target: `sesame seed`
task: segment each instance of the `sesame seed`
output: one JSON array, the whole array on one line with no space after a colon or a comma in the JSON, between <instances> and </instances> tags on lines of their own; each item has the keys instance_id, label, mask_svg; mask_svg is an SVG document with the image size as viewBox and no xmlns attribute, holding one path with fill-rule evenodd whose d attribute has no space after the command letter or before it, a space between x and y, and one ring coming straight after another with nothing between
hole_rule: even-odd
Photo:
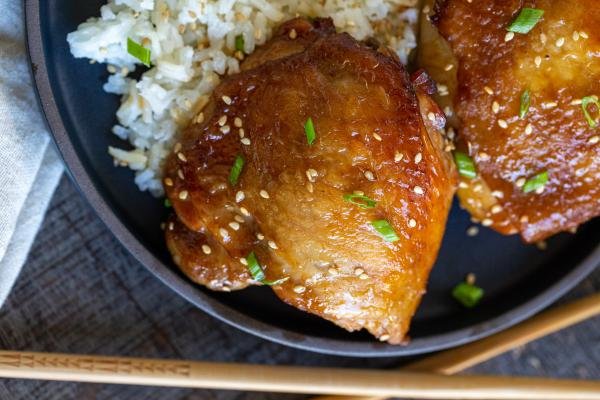
<instances>
[{"instance_id":1,"label":"sesame seed","mask_svg":"<svg viewBox=\"0 0 600 400\"><path fill-rule=\"evenodd\" d=\"M224 95L223 97L222 95L222 101L227 105L231 105L232 103L232 99L228 96Z\"/></svg>"},{"instance_id":2,"label":"sesame seed","mask_svg":"<svg viewBox=\"0 0 600 400\"><path fill-rule=\"evenodd\" d=\"M522 177L518 179L517 180L515 183L517 187L522 187L524 186L526 182L526 178Z\"/></svg>"},{"instance_id":3,"label":"sesame seed","mask_svg":"<svg viewBox=\"0 0 600 400\"><path fill-rule=\"evenodd\" d=\"M420 152L416 154L414 158L414 162L417 164L421 162L422 158L422 152L421 154Z\"/></svg>"},{"instance_id":4,"label":"sesame seed","mask_svg":"<svg viewBox=\"0 0 600 400\"><path fill-rule=\"evenodd\" d=\"M203 245L202 246L202 251L207 255L211 254L212 250L211 247L205 244Z\"/></svg>"},{"instance_id":5,"label":"sesame seed","mask_svg":"<svg viewBox=\"0 0 600 400\"><path fill-rule=\"evenodd\" d=\"M304 293L306 289L305 287L300 285L295 285L293 289L295 293L299 294Z\"/></svg>"},{"instance_id":6,"label":"sesame seed","mask_svg":"<svg viewBox=\"0 0 600 400\"><path fill-rule=\"evenodd\" d=\"M218 125L220 126L224 126L226 124L228 117L226 115L222 115L219 119L218 121Z\"/></svg>"},{"instance_id":7,"label":"sesame seed","mask_svg":"<svg viewBox=\"0 0 600 400\"><path fill-rule=\"evenodd\" d=\"M419 186L415 186L413 189L413 190L416 194L420 195L424 194L424 189Z\"/></svg>"},{"instance_id":8,"label":"sesame seed","mask_svg":"<svg viewBox=\"0 0 600 400\"><path fill-rule=\"evenodd\" d=\"M576 31L575 30L572 34L572 38L574 41L578 41L579 40L579 36L580 36L578 32Z\"/></svg>"},{"instance_id":9,"label":"sesame seed","mask_svg":"<svg viewBox=\"0 0 600 400\"><path fill-rule=\"evenodd\" d=\"M174 228L174 223L172 222L171 221L168 225L168 229L172 231Z\"/></svg>"},{"instance_id":10,"label":"sesame seed","mask_svg":"<svg viewBox=\"0 0 600 400\"><path fill-rule=\"evenodd\" d=\"M231 130L229 125L225 125L220 128L221 133L228 134L230 131Z\"/></svg>"},{"instance_id":11,"label":"sesame seed","mask_svg":"<svg viewBox=\"0 0 600 400\"><path fill-rule=\"evenodd\" d=\"M581 105L582 103L582 99L576 99L570 102L572 103L569 104L574 105Z\"/></svg>"},{"instance_id":12,"label":"sesame seed","mask_svg":"<svg viewBox=\"0 0 600 400\"><path fill-rule=\"evenodd\" d=\"M170 178L168 177L164 179L164 182L166 186L173 186L173 180Z\"/></svg>"},{"instance_id":13,"label":"sesame seed","mask_svg":"<svg viewBox=\"0 0 600 400\"><path fill-rule=\"evenodd\" d=\"M173 150L173 152L176 153L180 152L180 151L182 148L182 144L179 142L178 142L174 145Z\"/></svg>"},{"instance_id":14,"label":"sesame seed","mask_svg":"<svg viewBox=\"0 0 600 400\"><path fill-rule=\"evenodd\" d=\"M266 237L261 233L257 233L256 236L258 240L262 240Z\"/></svg>"},{"instance_id":15,"label":"sesame seed","mask_svg":"<svg viewBox=\"0 0 600 400\"><path fill-rule=\"evenodd\" d=\"M506 42L511 41L514 37L515 36L514 32L510 31L511 32L507 32L504 38L505 43Z\"/></svg>"},{"instance_id":16,"label":"sesame seed","mask_svg":"<svg viewBox=\"0 0 600 400\"><path fill-rule=\"evenodd\" d=\"M360 275L359 278L359 279L364 280L368 279L370 277L365 273L364 273Z\"/></svg>"},{"instance_id":17,"label":"sesame seed","mask_svg":"<svg viewBox=\"0 0 600 400\"><path fill-rule=\"evenodd\" d=\"M240 128L238 132L240 139L243 139L245 136L245 132L243 128Z\"/></svg>"},{"instance_id":18,"label":"sesame seed","mask_svg":"<svg viewBox=\"0 0 600 400\"><path fill-rule=\"evenodd\" d=\"M543 33L540 33L540 42L541 40L542 44L545 44L547 40L547 36Z\"/></svg>"},{"instance_id":19,"label":"sesame seed","mask_svg":"<svg viewBox=\"0 0 600 400\"><path fill-rule=\"evenodd\" d=\"M555 102L546 102L542 104L543 108L548 109L555 108L558 104Z\"/></svg>"},{"instance_id":20,"label":"sesame seed","mask_svg":"<svg viewBox=\"0 0 600 400\"><path fill-rule=\"evenodd\" d=\"M563 46L565 42L565 38L564 37L560 37L555 43L556 46L560 48L561 47Z\"/></svg>"},{"instance_id":21,"label":"sesame seed","mask_svg":"<svg viewBox=\"0 0 600 400\"><path fill-rule=\"evenodd\" d=\"M431 121L435 121L435 114L433 112L429 112L427 115L427 118Z\"/></svg>"},{"instance_id":22,"label":"sesame seed","mask_svg":"<svg viewBox=\"0 0 600 400\"><path fill-rule=\"evenodd\" d=\"M242 144L246 145L250 145L251 143L250 139L246 138L242 138L241 141Z\"/></svg>"},{"instance_id":23,"label":"sesame seed","mask_svg":"<svg viewBox=\"0 0 600 400\"><path fill-rule=\"evenodd\" d=\"M178 154L177 152L177 157L183 162L187 162L187 159L183 153L179 152Z\"/></svg>"},{"instance_id":24,"label":"sesame seed","mask_svg":"<svg viewBox=\"0 0 600 400\"><path fill-rule=\"evenodd\" d=\"M229 234L229 233L226 229L222 228L220 228L219 231L220 235L224 238L226 238Z\"/></svg>"},{"instance_id":25,"label":"sesame seed","mask_svg":"<svg viewBox=\"0 0 600 400\"><path fill-rule=\"evenodd\" d=\"M237 117L235 117L234 120L234 126L240 128L241 128L243 124L241 118Z\"/></svg>"},{"instance_id":26,"label":"sesame seed","mask_svg":"<svg viewBox=\"0 0 600 400\"><path fill-rule=\"evenodd\" d=\"M493 214L497 214L501 212L503 208L502 207L501 205L497 204L493 206L492 205L491 212Z\"/></svg>"},{"instance_id":27,"label":"sesame seed","mask_svg":"<svg viewBox=\"0 0 600 400\"><path fill-rule=\"evenodd\" d=\"M355 267L354 274L357 276L359 276L363 274L364 273L364 269L359 267L357 267L356 269Z\"/></svg>"},{"instance_id":28,"label":"sesame seed","mask_svg":"<svg viewBox=\"0 0 600 400\"><path fill-rule=\"evenodd\" d=\"M355 190L354 189L353 194L360 196L361 196L365 195L364 191L359 190Z\"/></svg>"},{"instance_id":29,"label":"sesame seed","mask_svg":"<svg viewBox=\"0 0 600 400\"><path fill-rule=\"evenodd\" d=\"M228 225L235 231L239 230L240 226L241 225L237 222L233 221L228 224Z\"/></svg>"},{"instance_id":30,"label":"sesame seed","mask_svg":"<svg viewBox=\"0 0 600 400\"><path fill-rule=\"evenodd\" d=\"M239 215L235 215L234 219L239 223L244 223L245 221L243 217Z\"/></svg>"},{"instance_id":31,"label":"sesame seed","mask_svg":"<svg viewBox=\"0 0 600 400\"><path fill-rule=\"evenodd\" d=\"M504 197L504 193L502 191L498 190L495 190L491 192L492 196L496 197L497 198L502 198Z\"/></svg>"},{"instance_id":32,"label":"sesame seed","mask_svg":"<svg viewBox=\"0 0 600 400\"><path fill-rule=\"evenodd\" d=\"M314 188L312 183L310 182L306 184L306 188L309 193L313 193Z\"/></svg>"},{"instance_id":33,"label":"sesame seed","mask_svg":"<svg viewBox=\"0 0 600 400\"><path fill-rule=\"evenodd\" d=\"M268 246L272 249L278 249L278 247L274 241L268 241Z\"/></svg>"},{"instance_id":34,"label":"sesame seed","mask_svg":"<svg viewBox=\"0 0 600 400\"><path fill-rule=\"evenodd\" d=\"M331 266L328 270L328 272L329 274L334 276L338 275L338 270L336 268L332 267Z\"/></svg>"},{"instance_id":35,"label":"sesame seed","mask_svg":"<svg viewBox=\"0 0 600 400\"><path fill-rule=\"evenodd\" d=\"M306 170L306 174L307 178L310 182L315 182L316 179L314 178L318 177L318 172L314 169L310 168Z\"/></svg>"},{"instance_id":36,"label":"sesame seed","mask_svg":"<svg viewBox=\"0 0 600 400\"><path fill-rule=\"evenodd\" d=\"M527 126L525 128L525 133L526 135L530 135L533 131L533 127L532 124L527 124Z\"/></svg>"},{"instance_id":37,"label":"sesame seed","mask_svg":"<svg viewBox=\"0 0 600 400\"><path fill-rule=\"evenodd\" d=\"M364 172L364 177L370 181L374 181L375 179L373 172L372 172L368 170Z\"/></svg>"},{"instance_id":38,"label":"sesame seed","mask_svg":"<svg viewBox=\"0 0 600 400\"><path fill-rule=\"evenodd\" d=\"M489 87L488 86L484 86L484 91L490 95L494 95L494 91Z\"/></svg>"},{"instance_id":39,"label":"sesame seed","mask_svg":"<svg viewBox=\"0 0 600 400\"><path fill-rule=\"evenodd\" d=\"M373 137L378 141L382 141L382 137L378 134L377 133L373 133Z\"/></svg>"},{"instance_id":40,"label":"sesame seed","mask_svg":"<svg viewBox=\"0 0 600 400\"><path fill-rule=\"evenodd\" d=\"M384 342L390 339L390 335L388 334L384 334L379 337L380 342L381 341Z\"/></svg>"},{"instance_id":41,"label":"sesame seed","mask_svg":"<svg viewBox=\"0 0 600 400\"><path fill-rule=\"evenodd\" d=\"M417 223L418 222L414 219L410 219L408 223L408 225L411 229L412 228L416 227Z\"/></svg>"},{"instance_id":42,"label":"sesame seed","mask_svg":"<svg viewBox=\"0 0 600 400\"><path fill-rule=\"evenodd\" d=\"M545 188L545 186L542 186L538 187L535 191L536 194L540 194L544 192Z\"/></svg>"},{"instance_id":43,"label":"sesame seed","mask_svg":"<svg viewBox=\"0 0 600 400\"><path fill-rule=\"evenodd\" d=\"M499 104L497 101L494 101L492 104L492 111L496 114L498 113L500 109L500 105Z\"/></svg>"},{"instance_id":44,"label":"sesame seed","mask_svg":"<svg viewBox=\"0 0 600 400\"><path fill-rule=\"evenodd\" d=\"M185 179L183 172L181 169L178 169L177 174L180 179L183 180Z\"/></svg>"},{"instance_id":45,"label":"sesame seed","mask_svg":"<svg viewBox=\"0 0 600 400\"><path fill-rule=\"evenodd\" d=\"M582 38L587 39L589 38L588 34L586 32L582 31L580 31L579 34Z\"/></svg>"},{"instance_id":46,"label":"sesame seed","mask_svg":"<svg viewBox=\"0 0 600 400\"><path fill-rule=\"evenodd\" d=\"M292 40L297 38L297 33L295 29L291 29L288 36L289 36L290 40L291 38Z\"/></svg>"},{"instance_id":47,"label":"sesame seed","mask_svg":"<svg viewBox=\"0 0 600 400\"><path fill-rule=\"evenodd\" d=\"M468 228L466 232L467 236L468 236L472 237L477 235L479 232L479 228L476 226L472 226Z\"/></svg>"},{"instance_id":48,"label":"sesame seed","mask_svg":"<svg viewBox=\"0 0 600 400\"><path fill-rule=\"evenodd\" d=\"M403 156L403 154L397 151L395 152L394 161L397 162L398 162L402 160Z\"/></svg>"},{"instance_id":49,"label":"sesame seed","mask_svg":"<svg viewBox=\"0 0 600 400\"><path fill-rule=\"evenodd\" d=\"M481 183L478 183L473 186L473 191L476 192L481 192L481 191L483 187Z\"/></svg>"},{"instance_id":50,"label":"sesame seed","mask_svg":"<svg viewBox=\"0 0 600 400\"><path fill-rule=\"evenodd\" d=\"M454 67L454 65L452 64L447 64L444 68L445 71L449 71L453 69Z\"/></svg>"},{"instance_id":51,"label":"sesame seed","mask_svg":"<svg viewBox=\"0 0 600 400\"><path fill-rule=\"evenodd\" d=\"M237 193L236 191L235 200L238 204L239 203L245 199L245 193L242 191L238 191Z\"/></svg>"},{"instance_id":52,"label":"sesame seed","mask_svg":"<svg viewBox=\"0 0 600 400\"><path fill-rule=\"evenodd\" d=\"M269 199L270 197L267 191L265 190L260 190L260 193L259 191L260 196L266 199Z\"/></svg>"},{"instance_id":53,"label":"sesame seed","mask_svg":"<svg viewBox=\"0 0 600 400\"><path fill-rule=\"evenodd\" d=\"M180 192L178 196L180 200L186 200L188 197L188 191L184 190Z\"/></svg>"},{"instance_id":54,"label":"sesame seed","mask_svg":"<svg viewBox=\"0 0 600 400\"><path fill-rule=\"evenodd\" d=\"M483 161L489 160L490 158L490 157L487 153L483 152L479 152L478 154L478 158Z\"/></svg>"},{"instance_id":55,"label":"sesame seed","mask_svg":"<svg viewBox=\"0 0 600 400\"><path fill-rule=\"evenodd\" d=\"M474 285L476 282L476 276L475 274L471 272L472 273L468 273L465 279L466 283L471 284L469 285Z\"/></svg>"},{"instance_id":56,"label":"sesame seed","mask_svg":"<svg viewBox=\"0 0 600 400\"><path fill-rule=\"evenodd\" d=\"M529 220L528 216L526 215L524 215L520 217L520 222L523 223L527 223Z\"/></svg>"},{"instance_id":57,"label":"sesame seed","mask_svg":"<svg viewBox=\"0 0 600 400\"><path fill-rule=\"evenodd\" d=\"M499 126L500 127L504 129L508 128L508 122L503 119L499 119L497 122Z\"/></svg>"},{"instance_id":58,"label":"sesame seed","mask_svg":"<svg viewBox=\"0 0 600 400\"><path fill-rule=\"evenodd\" d=\"M542 61L542 60L541 56L536 56L534 60L535 65L538 67L541 65Z\"/></svg>"},{"instance_id":59,"label":"sesame seed","mask_svg":"<svg viewBox=\"0 0 600 400\"><path fill-rule=\"evenodd\" d=\"M463 181L459 182L459 188L464 189L465 189L469 188L469 184Z\"/></svg>"},{"instance_id":60,"label":"sesame seed","mask_svg":"<svg viewBox=\"0 0 600 400\"><path fill-rule=\"evenodd\" d=\"M596 135L594 136L592 136L588 141L589 144L598 144L596 143L600 142L600 136Z\"/></svg>"},{"instance_id":61,"label":"sesame seed","mask_svg":"<svg viewBox=\"0 0 600 400\"><path fill-rule=\"evenodd\" d=\"M482 226L483 226L487 227L492 225L493 223L492 219L486 218L481 221Z\"/></svg>"},{"instance_id":62,"label":"sesame seed","mask_svg":"<svg viewBox=\"0 0 600 400\"><path fill-rule=\"evenodd\" d=\"M247 260L247 259L243 257L239 259L240 263L246 266L248 265Z\"/></svg>"}]
</instances>

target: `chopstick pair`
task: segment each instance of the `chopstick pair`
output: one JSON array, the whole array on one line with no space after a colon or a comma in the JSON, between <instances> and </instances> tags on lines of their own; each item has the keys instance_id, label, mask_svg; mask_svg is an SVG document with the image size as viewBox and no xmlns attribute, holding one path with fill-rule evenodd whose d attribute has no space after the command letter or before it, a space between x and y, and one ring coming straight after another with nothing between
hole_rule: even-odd
<instances>
[{"instance_id":1,"label":"chopstick pair","mask_svg":"<svg viewBox=\"0 0 600 400\"><path fill-rule=\"evenodd\" d=\"M347 395L355 397L319 397L318 400L380 400L389 397L464 399L600 399L600 382L526 378L469 376L448 376L516 347L596 315L600 314L600 293L578 301L547 311L510 329L474 343L429 357L406 366L402 371L386 371L328 368L306 368L294 367L131 358L6 351L0 351L0 377L106 383L205 388L234 390Z\"/></svg>"}]
</instances>

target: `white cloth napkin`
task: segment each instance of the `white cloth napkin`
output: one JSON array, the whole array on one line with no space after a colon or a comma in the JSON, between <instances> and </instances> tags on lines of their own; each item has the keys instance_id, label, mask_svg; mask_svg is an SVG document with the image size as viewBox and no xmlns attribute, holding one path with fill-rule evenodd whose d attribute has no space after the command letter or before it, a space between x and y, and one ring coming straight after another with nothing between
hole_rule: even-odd
<instances>
[{"instance_id":1,"label":"white cloth napkin","mask_svg":"<svg viewBox=\"0 0 600 400\"><path fill-rule=\"evenodd\" d=\"M21 0L2 1L2 9L0 13L0 305L4 302L26 259L34 238L39 228L50 199L57 185L62 172L62 165L52 145L36 101L29 72L25 44L22 4Z\"/></svg>"}]
</instances>

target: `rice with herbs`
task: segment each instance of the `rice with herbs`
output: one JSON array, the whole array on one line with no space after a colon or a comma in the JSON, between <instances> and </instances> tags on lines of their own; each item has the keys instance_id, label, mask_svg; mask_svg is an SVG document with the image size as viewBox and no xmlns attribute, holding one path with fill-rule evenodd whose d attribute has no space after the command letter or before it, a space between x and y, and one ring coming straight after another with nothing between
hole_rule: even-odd
<instances>
[{"instance_id":1,"label":"rice with herbs","mask_svg":"<svg viewBox=\"0 0 600 400\"><path fill-rule=\"evenodd\" d=\"M135 182L141 190L147 190L157 197L162 195L162 165L178 134L205 106L213 89L219 82L221 76L238 72L240 61L257 46L266 42L279 24L295 16L331 17L337 29L351 34L359 40L374 37L395 51L404 63L409 53L416 45L414 30L417 17L416 0L110 0L100 10L100 17L90 19L68 35L67 39L73 56L89 58L93 62L107 63L109 76L103 90L123 96L117 114L118 124L113 127L112 132L132 146L132 150L108 148L117 165L127 166L136 172ZM150 50L152 64L137 81L128 76L141 62L129 54L127 48L128 38Z\"/></svg>"}]
</instances>

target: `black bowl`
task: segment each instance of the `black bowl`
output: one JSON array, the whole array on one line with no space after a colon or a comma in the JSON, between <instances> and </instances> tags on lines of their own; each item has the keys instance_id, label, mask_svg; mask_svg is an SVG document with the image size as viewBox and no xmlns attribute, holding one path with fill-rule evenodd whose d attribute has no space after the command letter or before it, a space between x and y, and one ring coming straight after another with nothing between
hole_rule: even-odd
<instances>
[{"instance_id":1,"label":"black bowl","mask_svg":"<svg viewBox=\"0 0 600 400\"><path fill-rule=\"evenodd\" d=\"M230 294L215 293L189 282L174 266L166 250L159 225L166 215L162 202L138 191L129 170L114 167L106 146L122 144L111 132L119 99L102 91L101 87L107 76L106 67L71 57L65 36L87 18L98 14L102 0L57 0L53 1L25 0L28 42L33 72L41 104L51 131L74 181L100 217L129 251L169 287L206 312L242 330L276 342L311 351L350 356L398 356L419 354L459 345L491 334L527 318L558 298L593 270L600 262L600 220L595 220L580 228L577 234L561 234L549 240L546 252L522 243L518 237L504 237L485 228L473 239L464 234L470 225L469 216L455 205L449 218L445 240L428 286L428 291L412 324L410 345L394 346L379 343L365 333L348 333L328 322L292 308L279 301L268 288L253 288ZM464 309L451 298L450 290L470 272L476 273L478 285L486 290L484 300L475 309Z\"/></svg>"}]
</instances>

